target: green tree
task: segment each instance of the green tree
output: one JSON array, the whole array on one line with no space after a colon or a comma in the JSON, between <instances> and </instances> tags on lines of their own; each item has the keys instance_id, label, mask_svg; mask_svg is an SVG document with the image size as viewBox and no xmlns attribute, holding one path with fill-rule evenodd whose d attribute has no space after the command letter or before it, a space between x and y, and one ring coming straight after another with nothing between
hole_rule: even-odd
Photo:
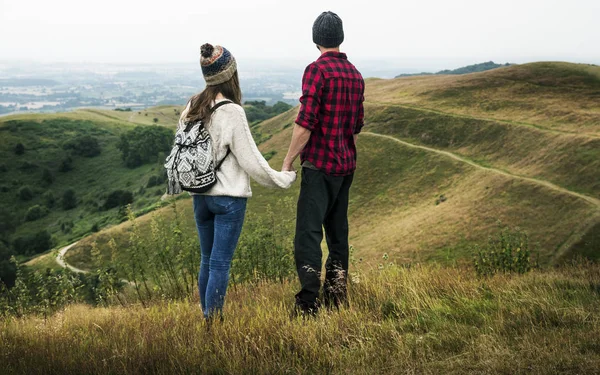
<instances>
[{"instance_id":1,"label":"green tree","mask_svg":"<svg viewBox=\"0 0 600 375\"><path fill-rule=\"evenodd\" d=\"M18 194L19 199L23 201L28 201L32 199L34 194L33 193L33 192L29 186L24 186L19 189Z\"/></svg>"},{"instance_id":2,"label":"green tree","mask_svg":"<svg viewBox=\"0 0 600 375\"><path fill-rule=\"evenodd\" d=\"M31 207L30 207L27 212L25 217L25 221L34 221L39 219L49 214L49 209L45 206L35 205Z\"/></svg>"},{"instance_id":3,"label":"green tree","mask_svg":"<svg viewBox=\"0 0 600 375\"><path fill-rule=\"evenodd\" d=\"M104 209L110 209L115 207L124 206L133 202L133 195L131 192L123 190L115 190L109 194L105 203L104 204Z\"/></svg>"},{"instance_id":4,"label":"green tree","mask_svg":"<svg viewBox=\"0 0 600 375\"><path fill-rule=\"evenodd\" d=\"M42 172L42 176L41 178L43 182L47 185L51 185L54 181L54 176L50 170L46 168Z\"/></svg>"},{"instance_id":5,"label":"green tree","mask_svg":"<svg viewBox=\"0 0 600 375\"><path fill-rule=\"evenodd\" d=\"M155 162L158 154L162 152L166 152L170 150L173 142L173 131L167 128L158 126L141 126L133 129L122 135L118 147L122 153L122 157L127 167L134 168L149 162Z\"/></svg>"},{"instance_id":6,"label":"green tree","mask_svg":"<svg viewBox=\"0 0 600 375\"><path fill-rule=\"evenodd\" d=\"M54 207L55 203L56 203L56 199L52 191L46 191L43 195L42 197L46 206L50 208Z\"/></svg>"},{"instance_id":7,"label":"green tree","mask_svg":"<svg viewBox=\"0 0 600 375\"><path fill-rule=\"evenodd\" d=\"M101 152L101 148L99 143L97 139L89 135L82 135L66 141L62 145L63 149L68 150L72 150L74 154L80 155L86 157L93 157L99 155Z\"/></svg>"},{"instance_id":8,"label":"green tree","mask_svg":"<svg viewBox=\"0 0 600 375\"><path fill-rule=\"evenodd\" d=\"M72 189L68 189L63 193L62 200L62 206L64 210L68 210L76 207L77 205L77 200L75 191Z\"/></svg>"},{"instance_id":9,"label":"green tree","mask_svg":"<svg viewBox=\"0 0 600 375\"><path fill-rule=\"evenodd\" d=\"M21 155L25 153L25 148L23 144L22 143L18 143L15 147L14 151L16 155Z\"/></svg>"}]
</instances>

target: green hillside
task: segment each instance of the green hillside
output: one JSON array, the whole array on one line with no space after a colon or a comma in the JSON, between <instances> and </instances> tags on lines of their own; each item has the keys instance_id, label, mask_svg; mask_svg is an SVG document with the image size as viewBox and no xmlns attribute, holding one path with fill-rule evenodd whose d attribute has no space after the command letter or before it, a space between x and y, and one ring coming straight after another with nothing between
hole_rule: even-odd
<instances>
[{"instance_id":1,"label":"green hillside","mask_svg":"<svg viewBox=\"0 0 600 375\"><path fill-rule=\"evenodd\" d=\"M427 91L427 100L420 85L446 90L447 76L438 76L436 80L416 81L412 78L389 80L370 80L367 84L366 126L359 140L359 161L350 203L351 243L366 263L377 264L382 252L399 261L432 260L446 263L470 259L474 245L483 243L497 230L498 224L520 227L529 234L531 243L539 249L539 259L542 264L550 264L581 254L594 259L600 257L600 179L600 159L598 137L575 130L586 125L589 117L582 115L581 109L587 98L572 93L595 91L595 80L579 81L572 76L564 81L558 80L544 92L542 103L560 102L565 109L572 108L571 121L560 123L568 132L547 128L553 120L545 113L543 121L533 124L501 119L521 108L509 106L488 111L488 119L458 113L464 110L477 111L477 101L464 108L449 107L448 112L430 109L439 93ZM506 93L519 88L534 76L540 81L546 81L539 69L556 78L568 72L596 72L591 68L561 63L554 64L540 63L485 72L460 83L461 89L447 100L455 100L477 89L490 102L504 100ZM290 139L297 108L254 126L253 131L264 153L274 154L270 162L275 169L280 167ZM277 207L282 198L296 199L299 183L287 191L267 189L253 184L254 195L249 204L249 212L261 214L270 205L281 218L293 218L293 213ZM112 236L125 244L127 223L109 232L90 237L70 250L67 260L82 268L89 264L91 243L96 239L102 248ZM184 202L187 236L196 236L190 204ZM486 90L481 84L502 79L504 86L502 90L493 85ZM523 103L533 100L529 95L523 95ZM139 223L148 229L149 219ZM155 212L160 215L169 209Z\"/></svg>"}]
</instances>

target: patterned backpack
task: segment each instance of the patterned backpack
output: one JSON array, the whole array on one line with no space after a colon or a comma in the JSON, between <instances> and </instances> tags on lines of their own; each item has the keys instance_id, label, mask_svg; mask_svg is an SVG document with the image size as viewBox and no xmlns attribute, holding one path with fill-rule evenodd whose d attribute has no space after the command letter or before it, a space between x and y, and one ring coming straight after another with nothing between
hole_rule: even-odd
<instances>
[{"instance_id":1,"label":"patterned backpack","mask_svg":"<svg viewBox=\"0 0 600 375\"><path fill-rule=\"evenodd\" d=\"M202 120L195 123L181 123L176 133L174 145L171 152L167 158L164 165L167 171L168 181L167 194L172 195L181 193L183 190L198 193L204 193L217 183L216 173L225 159L231 153L229 148L225 156L219 163L215 165L213 154L213 143L209 133L206 129ZM211 112L213 112L222 105L233 103L230 101L221 101L211 108Z\"/></svg>"}]
</instances>

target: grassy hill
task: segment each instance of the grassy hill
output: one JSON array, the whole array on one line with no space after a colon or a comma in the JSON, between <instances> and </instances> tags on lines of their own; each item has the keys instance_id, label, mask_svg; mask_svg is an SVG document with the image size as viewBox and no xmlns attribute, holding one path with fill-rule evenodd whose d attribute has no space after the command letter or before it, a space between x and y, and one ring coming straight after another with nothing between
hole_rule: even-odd
<instances>
[{"instance_id":1,"label":"grassy hill","mask_svg":"<svg viewBox=\"0 0 600 375\"><path fill-rule=\"evenodd\" d=\"M462 76L414 77L367 81L366 126L358 141L359 157L349 210L352 248L349 292L350 308L323 312L309 321L288 318L297 284L291 264L291 277L250 277L251 283L239 279L240 263L253 273L267 257L267 265L290 259L293 213L299 182L289 190L267 189L254 184L245 227L236 258L223 321L209 327L203 322L195 288L198 244L191 203L185 194L171 207L163 207L133 220L109 227L79 241L67 254L67 262L80 268L100 271L80 278L54 271L28 277L33 286L16 285L0 302L0 311L13 301L12 316L0 320L0 357L10 373L161 373L180 372L237 373L570 373L596 373L600 365L600 303L600 270L598 264L580 258L600 259L600 210L598 144L598 67L561 63L535 63ZM491 237L499 244L498 226L506 226L529 234L529 247L520 236L516 252L538 249L540 266L523 275L500 272L492 277L477 277L470 261L478 245L483 249ZM287 149L298 108L252 126L253 133L273 167L279 168ZM102 141L118 135L109 129L126 120L159 115L84 111L64 116L80 116L77 128L91 132ZM134 268L132 275L150 274L115 292L124 268ZM50 252L28 264L42 269L55 263ZM106 124L104 132L85 124L91 120ZM93 308L77 303L91 300L106 307Z\"/></svg>"},{"instance_id":2,"label":"grassy hill","mask_svg":"<svg viewBox=\"0 0 600 375\"><path fill-rule=\"evenodd\" d=\"M593 130L596 126L588 125L590 116L595 116L593 110L581 110L590 99L582 94L596 91L596 81L580 77L594 76L600 68L561 63L539 63L511 67L458 77L403 78L391 80L369 80L367 84L366 126L359 140L359 161L350 203L351 242L366 263L377 263L384 252L397 261L432 260L447 263L469 259L474 245L483 243L497 230L498 222L525 230L538 248L541 264L551 264L579 254L594 258L600 257L600 179L600 138L577 129ZM252 127L263 153L274 153L270 163L279 169L290 139L297 108ZM287 191L266 189L253 184L254 197L249 201L249 212L262 213L269 204L280 217L293 218L293 213L277 207L282 198L296 199L299 183ZM125 224L109 233L99 234L83 241L69 253L68 261L84 268L89 264L91 243L96 238L101 248L112 235L125 241ZM566 131L554 129L554 120L546 111L521 110L521 103L535 102L538 107L560 102L571 120L559 124ZM479 103L476 99L461 107L464 96L474 93L491 103L499 102L505 105L487 109L486 118L479 118ZM537 97L527 93L518 98L514 93L534 79L547 85L538 87ZM186 236L196 236L190 204L184 202L183 217L188 219ZM439 95L449 87L456 87L456 95L448 95L443 108L437 107ZM536 124L510 120L509 113L538 119ZM507 94L516 104L506 104ZM160 216L169 209L155 212Z\"/></svg>"},{"instance_id":3,"label":"grassy hill","mask_svg":"<svg viewBox=\"0 0 600 375\"><path fill-rule=\"evenodd\" d=\"M137 214L149 211L161 205L161 197L164 192L162 158L157 152L152 160L136 168L126 167L118 147L122 135L138 126L147 126L155 121L144 122L140 119L159 117L163 124L173 126L177 122L179 107L161 107L144 111L149 115L138 118L120 118L125 114L115 111L85 110L53 114L30 114L1 117L0 124L0 278L10 286L15 278L15 267L8 261L12 254L21 262L55 246L61 246L125 220L124 210L118 207L121 201L133 201L133 209ZM39 268L58 266L51 255L34 261Z\"/></svg>"}]
</instances>

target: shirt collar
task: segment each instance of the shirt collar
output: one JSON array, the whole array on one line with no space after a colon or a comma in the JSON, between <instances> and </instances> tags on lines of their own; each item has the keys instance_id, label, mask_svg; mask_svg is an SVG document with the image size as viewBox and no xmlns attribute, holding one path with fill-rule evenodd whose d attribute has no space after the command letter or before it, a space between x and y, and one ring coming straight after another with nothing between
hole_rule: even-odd
<instances>
[{"instance_id":1,"label":"shirt collar","mask_svg":"<svg viewBox=\"0 0 600 375\"><path fill-rule=\"evenodd\" d=\"M347 59L347 55L345 53L341 52L331 51L329 51L324 53L318 58L320 59L328 57L332 57L344 59Z\"/></svg>"}]
</instances>

